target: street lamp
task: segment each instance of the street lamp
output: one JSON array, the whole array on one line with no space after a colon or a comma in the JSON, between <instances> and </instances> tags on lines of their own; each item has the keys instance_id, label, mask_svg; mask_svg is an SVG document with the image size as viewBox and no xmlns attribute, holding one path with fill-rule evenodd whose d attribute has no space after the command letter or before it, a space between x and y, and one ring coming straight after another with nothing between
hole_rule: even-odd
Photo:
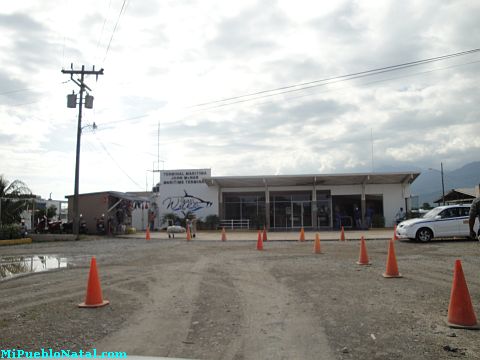
<instances>
[{"instance_id":1,"label":"street lamp","mask_svg":"<svg viewBox=\"0 0 480 360\"><path fill-rule=\"evenodd\" d=\"M441 173L442 191L442 195L443 205L445 205L445 195L444 180L443 163L442 161L441 164L441 169L440 171L436 169L432 168L429 168L429 170L439 171Z\"/></svg>"}]
</instances>

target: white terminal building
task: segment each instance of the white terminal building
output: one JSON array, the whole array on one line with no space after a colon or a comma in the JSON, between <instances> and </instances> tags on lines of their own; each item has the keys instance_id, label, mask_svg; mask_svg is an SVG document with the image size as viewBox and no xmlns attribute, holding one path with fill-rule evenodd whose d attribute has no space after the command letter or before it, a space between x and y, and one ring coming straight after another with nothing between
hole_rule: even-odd
<instances>
[{"instance_id":1,"label":"white terminal building","mask_svg":"<svg viewBox=\"0 0 480 360\"><path fill-rule=\"evenodd\" d=\"M411 200L410 184L421 174L417 172L365 173L343 174L236 176L211 176L211 169L160 170L159 197L157 204L159 213L157 218L161 218L168 213L173 213L182 218L191 213L198 219L203 220L209 215L218 215L221 226L227 227L256 229L265 227L271 230L318 229L334 229L343 226L347 229L359 227L359 219L362 228L373 227L390 227L394 225L396 215L402 207L405 212L411 208Z\"/></svg>"}]
</instances>

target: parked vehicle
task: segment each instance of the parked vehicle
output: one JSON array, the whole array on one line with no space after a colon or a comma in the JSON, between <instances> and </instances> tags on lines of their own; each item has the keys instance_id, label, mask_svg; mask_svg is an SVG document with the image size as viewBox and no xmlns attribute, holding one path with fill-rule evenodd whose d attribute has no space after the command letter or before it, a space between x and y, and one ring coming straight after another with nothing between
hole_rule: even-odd
<instances>
[{"instance_id":1,"label":"parked vehicle","mask_svg":"<svg viewBox=\"0 0 480 360\"><path fill-rule=\"evenodd\" d=\"M70 221L66 223L63 223L62 229L64 233L70 234L73 233L73 221ZM79 233L82 234L87 234L87 228L86 223L84 220L80 219L80 224Z\"/></svg>"},{"instance_id":2,"label":"parked vehicle","mask_svg":"<svg viewBox=\"0 0 480 360\"><path fill-rule=\"evenodd\" d=\"M61 233L62 231L62 221L48 221L48 220L45 215L36 225L35 228L35 233Z\"/></svg>"},{"instance_id":3,"label":"parked vehicle","mask_svg":"<svg viewBox=\"0 0 480 360\"><path fill-rule=\"evenodd\" d=\"M97 234L101 235L105 235L106 233L105 219L103 213L101 217L96 219L96 224Z\"/></svg>"},{"instance_id":4,"label":"parked vehicle","mask_svg":"<svg viewBox=\"0 0 480 360\"><path fill-rule=\"evenodd\" d=\"M396 233L398 238L415 240L423 242L427 242L435 238L453 238L458 237L465 238L469 238L469 224L468 226L470 205L456 205L440 206L433 209L426 213L423 217L406 220L400 223L397 227ZM475 225L475 231L478 232L478 221Z\"/></svg>"}]
</instances>

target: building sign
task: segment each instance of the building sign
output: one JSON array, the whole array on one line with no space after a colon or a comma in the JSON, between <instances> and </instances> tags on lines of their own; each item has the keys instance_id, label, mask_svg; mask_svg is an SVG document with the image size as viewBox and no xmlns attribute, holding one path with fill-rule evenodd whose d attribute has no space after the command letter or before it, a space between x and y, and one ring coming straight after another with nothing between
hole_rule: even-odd
<instances>
[{"instance_id":1,"label":"building sign","mask_svg":"<svg viewBox=\"0 0 480 360\"><path fill-rule=\"evenodd\" d=\"M218 200L218 194L216 190L208 187L205 180L211 176L211 169L186 169L182 170L164 170L160 171L160 214L175 213L179 216L184 217L191 212L198 218L202 218L211 214L216 214L218 210L217 202Z\"/></svg>"},{"instance_id":2,"label":"building sign","mask_svg":"<svg viewBox=\"0 0 480 360\"><path fill-rule=\"evenodd\" d=\"M210 177L210 169L200 169L198 170L181 170L161 171L161 185L173 185L196 184L200 184L204 183L204 177Z\"/></svg>"}]
</instances>

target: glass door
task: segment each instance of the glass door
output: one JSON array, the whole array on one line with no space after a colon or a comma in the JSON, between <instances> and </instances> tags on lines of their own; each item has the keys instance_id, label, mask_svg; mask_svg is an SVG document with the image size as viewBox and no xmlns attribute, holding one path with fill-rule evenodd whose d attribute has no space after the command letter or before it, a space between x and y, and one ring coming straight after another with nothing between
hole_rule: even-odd
<instances>
[{"instance_id":1,"label":"glass door","mask_svg":"<svg viewBox=\"0 0 480 360\"><path fill-rule=\"evenodd\" d=\"M303 226L303 215L304 211L303 204L302 202L292 202L292 210L291 227L294 228L299 228Z\"/></svg>"}]
</instances>

